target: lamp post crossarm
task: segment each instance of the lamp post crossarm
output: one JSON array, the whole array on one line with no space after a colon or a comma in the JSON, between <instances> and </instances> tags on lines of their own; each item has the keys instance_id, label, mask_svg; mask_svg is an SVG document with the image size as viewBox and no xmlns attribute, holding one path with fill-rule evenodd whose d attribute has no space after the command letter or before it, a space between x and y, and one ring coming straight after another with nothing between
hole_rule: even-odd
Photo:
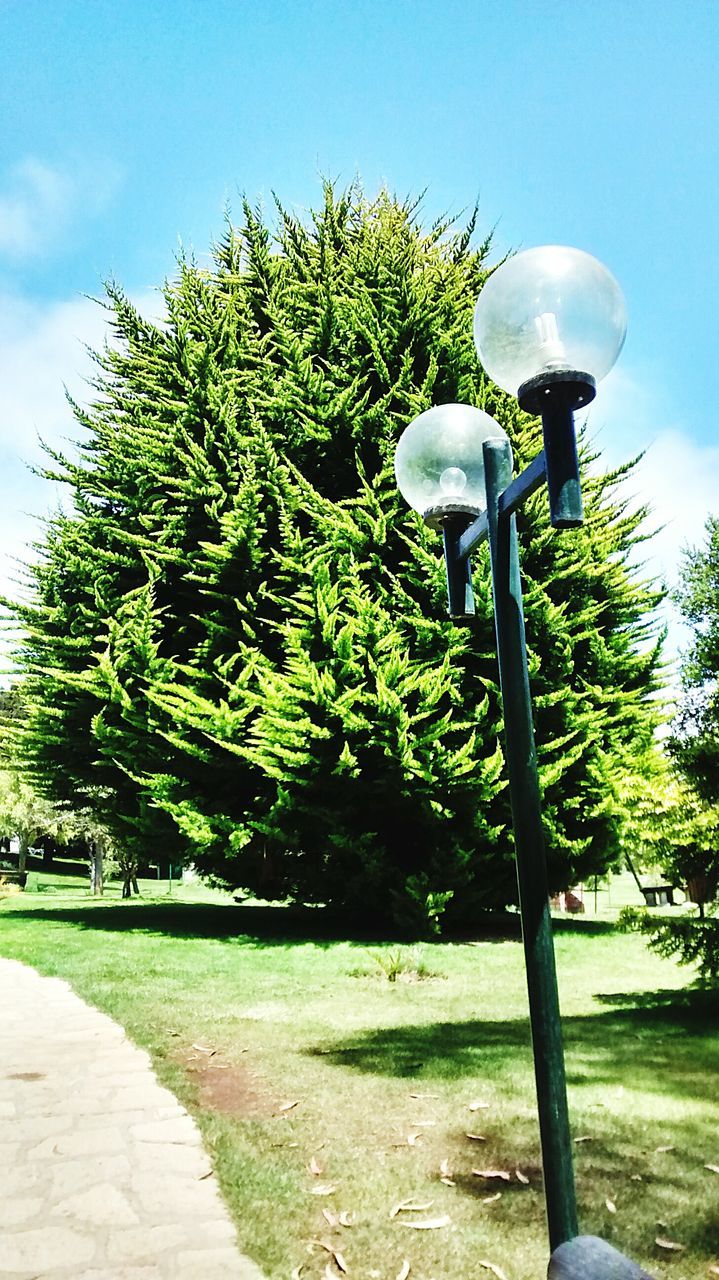
<instances>
[{"instance_id":1,"label":"lamp post crossarm","mask_svg":"<svg viewBox=\"0 0 719 1280\"><path fill-rule=\"evenodd\" d=\"M546 476L546 463L543 449L525 469L522 473L513 479L499 497L499 518L510 517L542 485ZM459 538L456 545L456 553L458 560L466 559L480 544L488 539L489 527L486 512L477 517Z\"/></svg>"}]
</instances>

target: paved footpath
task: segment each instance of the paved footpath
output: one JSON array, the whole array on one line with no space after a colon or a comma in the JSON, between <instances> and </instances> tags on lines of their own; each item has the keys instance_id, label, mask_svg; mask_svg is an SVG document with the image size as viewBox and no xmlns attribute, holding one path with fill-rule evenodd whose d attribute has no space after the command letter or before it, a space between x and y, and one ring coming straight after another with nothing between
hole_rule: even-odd
<instances>
[{"instance_id":1,"label":"paved footpath","mask_svg":"<svg viewBox=\"0 0 719 1280\"><path fill-rule=\"evenodd\" d=\"M63 980L42 977L21 963L0 958L0 1280L213 1280L264 1280L260 1270L237 1252L234 1230L194 1123L175 1097L157 1083L147 1054L128 1041L121 1026L80 1000Z\"/></svg>"}]
</instances>

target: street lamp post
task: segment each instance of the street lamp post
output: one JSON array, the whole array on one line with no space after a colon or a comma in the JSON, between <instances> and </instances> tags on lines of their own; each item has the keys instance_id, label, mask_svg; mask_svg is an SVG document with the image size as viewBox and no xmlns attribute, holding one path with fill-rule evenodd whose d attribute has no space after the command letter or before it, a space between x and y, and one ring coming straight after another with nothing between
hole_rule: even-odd
<instances>
[{"instance_id":1,"label":"street lamp post","mask_svg":"<svg viewBox=\"0 0 719 1280\"><path fill-rule=\"evenodd\" d=\"M398 485L407 502L431 525L443 531L450 617L460 620L475 614L468 557L482 541L489 540L497 647L531 1023L550 1250L578 1237L577 1217L556 974L550 916L539 785L529 684L515 512L546 480L552 526L562 529L581 525L583 514L573 412L593 399L597 381L612 368L624 341L626 322L622 294L610 273L597 260L578 250L551 246L527 251L503 263L485 283L475 310L474 333L481 364L494 381L517 397L521 408L542 417L544 450L514 479L508 436L485 412L467 405L438 405L415 418L399 440L395 462Z\"/></svg>"}]
</instances>

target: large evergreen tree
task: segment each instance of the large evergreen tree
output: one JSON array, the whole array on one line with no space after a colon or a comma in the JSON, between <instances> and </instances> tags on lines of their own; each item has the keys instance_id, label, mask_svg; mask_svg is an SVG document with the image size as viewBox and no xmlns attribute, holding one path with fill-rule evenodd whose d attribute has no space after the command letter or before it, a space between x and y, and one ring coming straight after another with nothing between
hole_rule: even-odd
<instances>
[{"instance_id":1,"label":"large evergreen tree","mask_svg":"<svg viewBox=\"0 0 719 1280\"><path fill-rule=\"evenodd\" d=\"M487 549L474 566L478 616L470 627L448 621L437 537L403 507L393 480L393 448L407 421L433 403L465 400L494 414L509 434L520 466L540 448L539 426L483 376L471 343L471 310L487 273L488 243L472 248L473 221L463 233L444 223L422 230L416 207L383 193L369 202L355 186L340 196L327 184L321 209L303 224L280 208L275 236L247 204L241 228L229 226L208 271L186 260L165 291L167 321L157 325L144 320L116 286L107 291L115 338L98 357L97 399L75 415L85 429L77 461L56 456L51 473L71 486L75 510L49 524L32 600L19 610L28 635L22 651L29 715L22 732L27 768L50 796L97 804L117 843L164 841L232 886L404 916L410 906L429 915L453 893L452 911L513 901L515 892L508 801L504 778ZM631 563L643 512L629 512L616 493L621 474L586 476L586 524L563 536L550 531L542 494L531 500L520 519L530 661L552 885L559 887L606 867L618 852L617 778L652 741L659 659L654 610L659 595Z\"/></svg>"}]
</instances>

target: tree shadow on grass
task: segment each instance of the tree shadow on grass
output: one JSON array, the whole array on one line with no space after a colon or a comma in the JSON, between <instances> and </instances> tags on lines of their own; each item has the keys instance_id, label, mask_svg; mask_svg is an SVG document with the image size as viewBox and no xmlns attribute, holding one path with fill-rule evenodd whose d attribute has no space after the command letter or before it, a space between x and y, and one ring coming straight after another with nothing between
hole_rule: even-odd
<instances>
[{"instance_id":1,"label":"tree shadow on grass","mask_svg":"<svg viewBox=\"0 0 719 1280\"><path fill-rule=\"evenodd\" d=\"M719 1037L716 1033L719 992L683 991L623 996L623 1007L595 1014L562 1017L568 1085L615 1087L623 1084L661 1096L696 1099L706 1096L708 1076L719 1071ZM531 1062L530 1034L527 1020L487 1021L477 1019L464 1022L438 1022L421 1025L400 1025L366 1031L329 1046L325 1043L307 1050L336 1065L371 1074L417 1079L479 1077L501 1079L508 1063ZM613 1001L613 996L598 998Z\"/></svg>"},{"instance_id":2,"label":"tree shadow on grass","mask_svg":"<svg viewBox=\"0 0 719 1280\"><path fill-rule=\"evenodd\" d=\"M298 905L258 905L139 901L109 904L100 900L86 905L56 905L51 898L28 908L14 907L9 915L13 919L37 919L41 914L50 921L95 931L137 932L187 938L213 938L219 940L256 940L264 945L280 945L292 941L326 944L339 941L406 945L441 946L445 942L492 942L519 941L521 936L519 915L509 912L478 912L470 927L457 928L438 939L410 935L366 913L360 918L323 907ZM554 920L554 933L593 935L614 932L614 926L610 921Z\"/></svg>"}]
</instances>

